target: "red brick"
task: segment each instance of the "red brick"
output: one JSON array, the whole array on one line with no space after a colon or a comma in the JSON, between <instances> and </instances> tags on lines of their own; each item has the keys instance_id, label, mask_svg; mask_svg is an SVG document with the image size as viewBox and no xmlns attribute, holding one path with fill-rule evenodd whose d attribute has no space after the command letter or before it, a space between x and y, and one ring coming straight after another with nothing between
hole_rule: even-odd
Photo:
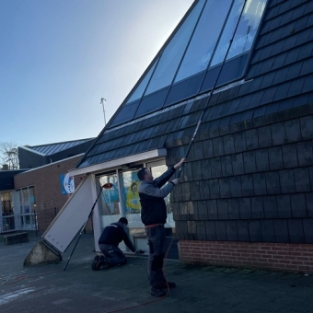
<instances>
[{"instance_id":1,"label":"red brick","mask_svg":"<svg viewBox=\"0 0 313 313\"><path fill-rule=\"evenodd\" d=\"M310 252L306 252L302 253L302 256L312 258L313 260L313 251L312 253Z\"/></svg>"},{"instance_id":2,"label":"red brick","mask_svg":"<svg viewBox=\"0 0 313 313\"><path fill-rule=\"evenodd\" d=\"M313 245L284 244L268 243L260 243L214 242L209 242L197 241L198 246L194 250L188 251L192 260L200 262L208 262L208 260L212 263L225 266L230 265L235 266L264 268L278 270L288 271L313 272L312 260L313 256ZM181 251L182 255L185 246L180 243ZM197 250L202 252L196 254Z\"/></svg>"},{"instance_id":3,"label":"red brick","mask_svg":"<svg viewBox=\"0 0 313 313\"><path fill-rule=\"evenodd\" d=\"M300 270L307 271L305 270L310 271L312 270L312 266L298 266L298 269Z\"/></svg>"},{"instance_id":4,"label":"red brick","mask_svg":"<svg viewBox=\"0 0 313 313\"><path fill-rule=\"evenodd\" d=\"M295 259L297 258L293 258L289 260L292 262L290 263L295 264L301 264L304 262L300 260Z\"/></svg>"},{"instance_id":5,"label":"red brick","mask_svg":"<svg viewBox=\"0 0 313 313\"><path fill-rule=\"evenodd\" d=\"M292 262L289 260L279 260L279 264L280 263L290 264Z\"/></svg>"},{"instance_id":6,"label":"red brick","mask_svg":"<svg viewBox=\"0 0 313 313\"><path fill-rule=\"evenodd\" d=\"M298 257L295 259L299 260L304 261L308 261L311 260L307 257Z\"/></svg>"}]
</instances>

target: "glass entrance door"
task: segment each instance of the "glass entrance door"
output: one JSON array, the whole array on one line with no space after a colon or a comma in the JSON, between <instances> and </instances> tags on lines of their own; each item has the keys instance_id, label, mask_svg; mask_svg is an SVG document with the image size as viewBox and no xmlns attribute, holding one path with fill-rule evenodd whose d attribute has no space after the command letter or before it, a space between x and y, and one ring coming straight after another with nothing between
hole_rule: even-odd
<instances>
[{"instance_id":1,"label":"glass entrance door","mask_svg":"<svg viewBox=\"0 0 313 313\"><path fill-rule=\"evenodd\" d=\"M2 218L3 232L7 231L11 231L15 229L15 222L13 205L13 201L12 192L1 192L1 202L2 214Z\"/></svg>"},{"instance_id":2,"label":"glass entrance door","mask_svg":"<svg viewBox=\"0 0 313 313\"><path fill-rule=\"evenodd\" d=\"M124 204L125 212L125 216L128 220L129 224L129 228L145 227L144 226L141 221L141 207L139 195L138 190L140 183L139 178L138 180L137 173L138 169L134 169L129 171L123 172L121 174L123 185Z\"/></svg>"},{"instance_id":3,"label":"glass entrance door","mask_svg":"<svg viewBox=\"0 0 313 313\"><path fill-rule=\"evenodd\" d=\"M120 201L120 197L118 177L116 173L108 174L99 177L99 181L101 186L107 183L111 183L112 187L107 189L105 188L102 189L102 193L100 198L101 200L101 209L102 223L103 227L112 223L117 222L120 217L122 216L121 212Z\"/></svg>"}]
</instances>

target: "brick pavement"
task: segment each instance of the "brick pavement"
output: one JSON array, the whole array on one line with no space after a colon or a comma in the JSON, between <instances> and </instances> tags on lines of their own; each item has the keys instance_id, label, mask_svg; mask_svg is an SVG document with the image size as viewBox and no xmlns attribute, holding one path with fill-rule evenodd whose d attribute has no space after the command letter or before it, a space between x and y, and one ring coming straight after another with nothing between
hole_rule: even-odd
<instances>
[{"instance_id":1,"label":"brick pavement","mask_svg":"<svg viewBox=\"0 0 313 313\"><path fill-rule=\"evenodd\" d=\"M177 261L166 261L165 268L168 279L177 283L178 287L172 291L165 299L143 305L148 302L156 299L150 296L146 275L146 257L129 256L129 265L104 271L94 272L89 267L94 256L93 247L93 235L85 234L81 238L66 271L62 271L72 247L64 254L64 261L58 264L52 264L39 267L30 267L26 268L22 266L24 259L39 238L32 237L29 243L6 246L0 243L0 313L37 313L41 312L50 313L54 312L63 313L102 313L111 312L124 308L130 308L126 312L166 313L171 312L210 312L235 313L239 312L260 313L282 312L287 313L313 313L313 276L244 269L226 268L208 266L184 265Z\"/></svg>"}]
</instances>

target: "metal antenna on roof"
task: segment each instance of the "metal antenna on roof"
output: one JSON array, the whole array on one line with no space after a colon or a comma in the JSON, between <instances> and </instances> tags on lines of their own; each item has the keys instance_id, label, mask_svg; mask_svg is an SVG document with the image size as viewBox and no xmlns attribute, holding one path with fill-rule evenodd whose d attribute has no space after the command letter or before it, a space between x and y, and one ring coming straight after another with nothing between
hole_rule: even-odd
<instances>
[{"instance_id":1,"label":"metal antenna on roof","mask_svg":"<svg viewBox=\"0 0 313 313\"><path fill-rule=\"evenodd\" d=\"M186 160L188 156L195 138L202 122L202 120L209 107L209 104L213 94L216 88L220 75L225 64L231 47L235 36L242 16L247 0L245 0L242 7L238 20L235 27L231 38L230 39L228 47L221 65L214 83L211 92L204 108L201 113L194 132L184 157ZM183 164L179 169L176 175L177 178L179 178L184 165L184 162ZM215 54L215 52L212 57L213 58Z\"/></svg>"},{"instance_id":2,"label":"metal antenna on roof","mask_svg":"<svg viewBox=\"0 0 313 313\"><path fill-rule=\"evenodd\" d=\"M102 104L103 111L104 117L104 121L106 127L106 121L105 112L104 105L104 101L106 101L106 99L105 98L101 98L100 100L100 104Z\"/></svg>"}]
</instances>

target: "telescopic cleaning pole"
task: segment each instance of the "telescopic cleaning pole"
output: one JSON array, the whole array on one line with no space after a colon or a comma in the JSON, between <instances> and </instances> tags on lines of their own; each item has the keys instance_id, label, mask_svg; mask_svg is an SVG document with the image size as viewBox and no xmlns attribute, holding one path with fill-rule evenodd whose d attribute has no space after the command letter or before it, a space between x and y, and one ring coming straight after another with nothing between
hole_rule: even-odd
<instances>
[{"instance_id":1,"label":"telescopic cleaning pole","mask_svg":"<svg viewBox=\"0 0 313 313\"><path fill-rule=\"evenodd\" d=\"M194 132L189 144L186 152L184 158L187 159L195 138L202 123L203 118L209 107L209 104L213 94L215 90L221 73L223 69L226 62L227 58L239 25L243 11L245 7L247 0L245 0L242 7L238 20L235 27L231 38L229 42L229 45L225 54L225 56L222 62L222 64L219 70L215 81L213 85L212 90L207 101L205 106L201 113L199 118ZM177 173L176 178L179 178L181 174L184 164L184 162L181 167L179 169ZM213 54L212 59L213 57L216 54Z\"/></svg>"},{"instance_id":2,"label":"telescopic cleaning pole","mask_svg":"<svg viewBox=\"0 0 313 313\"><path fill-rule=\"evenodd\" d=\"M76 241L72 251L63 269L65 271L70 260L75 250L79 240L81 236L85 229L86 225L91 217L92 217L94 210L95 207L102 192L102 189L109 189L113 187L114 186L110 183L107 183L102 186L101 187L96 199L91 209L87 219L83 225L80 232L78 237Z\"/></svg>"}]
</instances>

